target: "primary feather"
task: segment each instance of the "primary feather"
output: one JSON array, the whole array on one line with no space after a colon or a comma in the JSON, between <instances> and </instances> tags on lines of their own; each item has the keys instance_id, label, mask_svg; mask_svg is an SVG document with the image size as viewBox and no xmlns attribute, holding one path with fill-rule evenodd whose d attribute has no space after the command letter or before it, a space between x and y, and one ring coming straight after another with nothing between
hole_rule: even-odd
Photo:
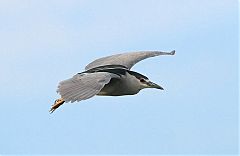
<instances>
[{"instance_id":1,"label":"primary feather","mask_svg":"<svg viewBox=\"0 0 240 156\"><path fill-rule=\"evenodd\" d=\"M95 73L84 73L78 74L67 80L60 82L57 91L65 101L66 102L72 102L84 100L90 98L99 93L104 86L106 84L110 82L111 78L116 78L120 76L111 73L103 72L96 73L98 72Z\"/></svg>"},{"instance_id":2,"label":"primary feather","mask_svg":"<svg viewBox=\"0 0 240 156\"><path fill-rule=\"evenodd\" d=\"M133 66L140 61L147 58L162 55L174 55L175 53L175 51L169 52L151 51L144 51L140 52L134 52L119 54L106 57L101 58L94 61L89 64L85 67L85 70L89 70L93 68L95 68L99 66L112 65L120 65L125 67L129 69L133 68L131 67Z\"/></svg>"}]
</instances>

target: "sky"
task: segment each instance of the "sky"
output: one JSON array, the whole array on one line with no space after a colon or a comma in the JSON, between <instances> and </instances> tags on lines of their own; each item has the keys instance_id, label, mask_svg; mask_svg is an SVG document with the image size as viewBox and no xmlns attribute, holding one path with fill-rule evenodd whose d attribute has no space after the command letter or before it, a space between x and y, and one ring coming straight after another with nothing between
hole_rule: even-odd
<instances>
[{"instance_id":1,"label":"sky","mask_svg":"<svg viewBox=\"0 0 240 156\"><path fill-rule=\"evenodd\" d=\"M170 0L118 0L114 1L106 0L44 0L40 1L28 0L0 0L0 7L0 87L0 95L1 99L0 110L0 155L14 154L45 155L53 155L122 154L134 155L141 154L176 155L205 155L222 154L229 155L238 153L238 143L239 138L238 129L239 124L238 117L239 108L238 103L238 70L238 38L239 34L238 27L238 1L230 0ZM64 105L52 114L48 112L51 106L59 96L56 92L58 83L84 70L85 65L97 58L114 54L142 50L154 50L167 51L176 50L176 56L161 56L145 60L136 65L133 69L149 77L149 79L161 85L165 90L146 89L134 96L112 97L96 97L77 103Z\"/></svg>"}]
</instances>

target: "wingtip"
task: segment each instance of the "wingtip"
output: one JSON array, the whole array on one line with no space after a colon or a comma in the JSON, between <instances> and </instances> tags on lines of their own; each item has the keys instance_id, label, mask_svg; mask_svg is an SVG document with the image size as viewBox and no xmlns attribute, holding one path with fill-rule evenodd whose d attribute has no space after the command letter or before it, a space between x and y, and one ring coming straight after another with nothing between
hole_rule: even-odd
<instances>
[{"instance_id":1,"label":"wingtip","mask_svg":"<svg viewBox=\"0 0 240 156\"><path fill-rule=\"evenodd\" d=\"M171 55L175 55L175 50L174 50L170 52Z\"/></svg>"}]
</instances>

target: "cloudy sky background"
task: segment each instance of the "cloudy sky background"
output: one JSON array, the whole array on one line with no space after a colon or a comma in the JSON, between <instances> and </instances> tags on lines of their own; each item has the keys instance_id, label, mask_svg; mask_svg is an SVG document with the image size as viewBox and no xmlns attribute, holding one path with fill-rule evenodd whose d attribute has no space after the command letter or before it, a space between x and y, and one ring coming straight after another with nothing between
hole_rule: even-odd
<instances>
[{"instance_id":1,"label":"cloudy sky background","mask_svg":"<svg viewBox=\"0 0 240 156\"><path fill-rule=\"evenodd\" d=\"M190 1L144 0L122 0L116 1L104 0L100 1L92 0L45 0L41 1L25 0L0 0L0 72L0 93L1 97L0 112L0 154L162 154L236 154L238 150L238 10L238 1L228 0L194 0ZM176 49L176 56L163 56L146 60L136 65L133 69L148 76L151 80L161 85L166 89L163 91L147 89L135 96L117 97L97 97L74 104L66 104L54 113L50 115L48 111L55 99L59 97L55 91L59 81L66 79L83 70L86 64L97 58L123 52L143 50L155 50L170 51Z\"/></svg>"}]
</instances>

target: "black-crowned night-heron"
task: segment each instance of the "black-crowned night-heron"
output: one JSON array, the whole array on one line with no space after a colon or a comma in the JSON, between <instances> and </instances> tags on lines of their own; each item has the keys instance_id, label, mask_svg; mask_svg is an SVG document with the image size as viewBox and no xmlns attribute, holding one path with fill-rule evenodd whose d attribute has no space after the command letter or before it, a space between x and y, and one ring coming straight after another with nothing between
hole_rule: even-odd
<instances>
[{"instance_id":1,"label":"black-crowned night-heron","mask_svg":"<svg viewBox=\"0 0 240 156\"><path fill-rule=\"evenodd\" d=\"M130 70L136 63L144 59L161 55L174 55L175 51L170 52L152 51L143 51L141 52L134 52L119 54L98 59L89 64L85 67L85 71L77 74L71 78L63 81L59 83L57 91L61 96L61 99L56 100L50 111L52 113L60 106L65 102L72 102L84 100L88 99L96 95L107 96L115 96L132 95L136 94L141 90L145 88L154 88L164 90L161 86L152 82L145 76L139 73Z\"/></svg>"}]
</instances>

